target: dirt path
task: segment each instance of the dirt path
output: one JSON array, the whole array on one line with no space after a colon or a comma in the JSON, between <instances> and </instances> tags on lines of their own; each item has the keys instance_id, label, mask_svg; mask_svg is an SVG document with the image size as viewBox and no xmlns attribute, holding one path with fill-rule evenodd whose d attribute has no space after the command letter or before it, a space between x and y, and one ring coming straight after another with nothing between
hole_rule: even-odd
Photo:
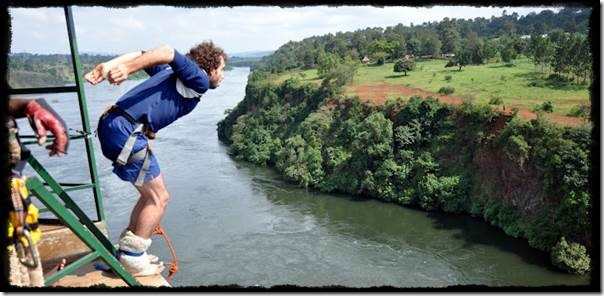
<instances>
[{"instance_id":1,"label":"dirt path","mask_svg":"<svg viewBox=\"0 0 604 296\"><path fill-rule=\"evenodd\" d=\"M351 86L347 87L347 91L358 95L363 102L379 105L384 104L388 96L399 96L408 97L417 95L423 98L430 96L437 98L442 102L455 105L463 104L463 99L459 97L447 95L443 95L418 88L408 87L401 85L394 85L383 83L378 84L368 84ZM584 119L576 117L572 117L558 114L546 114L545 116L550 120L558 124L565 126L578 126L584 123ZM538 116L529 109L522 107L517 107L519 110L518 115L522 118L528 120L534 119ZM500 107L495 107L495 110L511 114L511 109L515 106L507 106L505 111Z\"/></svg>"}]
</instances>

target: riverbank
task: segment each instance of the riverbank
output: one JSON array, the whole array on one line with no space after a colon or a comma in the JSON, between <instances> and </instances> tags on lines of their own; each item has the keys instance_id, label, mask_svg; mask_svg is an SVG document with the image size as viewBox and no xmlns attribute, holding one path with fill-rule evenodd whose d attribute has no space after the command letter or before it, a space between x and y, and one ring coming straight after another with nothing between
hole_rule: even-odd
<instances>
[{"instance_id":1,"label":"riverbank","mask_svg":"<svg viewBox=\"0 0 604 296\"><path fill-rule=\"evenodd\" d=\"M290 79L277 86L267 82L261 73L253 73L249 79L244 100L218 125L219 139L231 145L231 152L237 157L257 164L274 166L287 180L325 192L342 192L421 208L425 210L464 213L480 217L504 230L509 236L526 238L531 246L550 253L553 265L572 273L587 273L590 267L589 252L591 248L591 197L589 189L591 130L590 126L562 127L552 125L541 117L528 123L513 116L499 114L489 108L465 104L454 106L443 104L434 99L417 98L390 100L382 106L363 104L359 98L347 98L338 94L336 90Z\"/></svg>"}]
</instances>

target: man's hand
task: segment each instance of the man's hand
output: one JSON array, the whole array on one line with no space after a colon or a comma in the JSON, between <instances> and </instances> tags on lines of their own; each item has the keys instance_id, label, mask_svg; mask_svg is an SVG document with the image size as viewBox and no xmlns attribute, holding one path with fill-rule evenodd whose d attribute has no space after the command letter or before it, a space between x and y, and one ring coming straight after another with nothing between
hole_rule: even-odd
<instances>
[{"instance_id":1,"label":"man's hand","mask_svg":"<svg viewBox=\"0 0 604 296\"><path fill-rule=\"evenodd\" d=\"M104 80L104 76L105 66L102 62L101 64L99 64L91 71L84 76L87 81L93 85L95 85L103 81Z\"/></svg>"},{"instance_id":2,"label":"man's hand","mask_svg":"<svg viewBox=\"0 0 604 296\"><path fill-rule=\"evenodd\" d=\"M127 80L129 72L128 71L127 67L123 64L118 64L118 65L111 69L108 73L107 78L110 83L118 85L122 83L123 81Z\"/></svg>"},{"instance_id":3,"label":"man's hand","mask_svg":"<svg viewBox=\"0 0 604 296\"><path fill-rule=\"evenodd\" d=\"M50 111L43 107L44 103L40 104L36 100L32 100L27 103L25 110L25 114L29 120L32 127L38 139L38 144L43 145L46 141L46 134L48 129L53 134L55 138L52 144L46 147L49 151L50 156L56 155L60 156L67 152L66 151L68 146L68 140L66 128L62 122Z\"/></svg>"}]
</instances>

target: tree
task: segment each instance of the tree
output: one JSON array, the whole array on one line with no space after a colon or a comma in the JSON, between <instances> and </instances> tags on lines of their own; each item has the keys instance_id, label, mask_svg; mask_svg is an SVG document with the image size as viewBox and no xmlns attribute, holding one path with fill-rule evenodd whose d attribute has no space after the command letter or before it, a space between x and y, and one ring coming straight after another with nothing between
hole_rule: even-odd
<instances>
[{"instance_id":1,"label":"tree","mask_svg":"<svg viewBox=\"0 0 604 296\"><path fill-rule=\"evenodd\" d=\"M324 84L335 84L336 87L340 87L352 82L355 75L357 71L359 66L359 62L348 57L343 63L339 63L332 67L328 71L324 76Z\"/></svg>"},{"instance_id":2,"label":"tree","mask_svg":"<svg viewBox=\"0 0 604 296\"><path fill-rule=\"evenodd\" d=\"M422 55L428 55L434 57L438 56L440 53L441 43L438 38L439 37L435 34L430 32L431 33L425 33L420 40L421 40Z\"/></svg>"},{"instance_id":3,"label":"tree","mask_svg":"<svg viewBox=\"0 0 604 296\"><path fill-rule=\"evenodd\" d=\"M407 53L411 54L416 56L421 54L421 43L419 39L415 38L412 38L408 40L406 44Z\"/></svg>"},{"instance_id":4,"label":"tree","mask_svg":"<svg viewBox=\"0 0 604 296\"><path fill-rule=\"evenodd\" d=\"M469 50L465 49L461 49L456 53L454 57L451 58L445 66L445 68L451 67L455 67L455 66L459 67L458 71L461 71L463 66L465 66L471 63L471 54Z\"/></svg>"},{"instance_id":5,"label":"tree","mask_svg":"<svg viewBox=\"0 0 604 296\"><path fill-rule=\"evenodd\" d=\"M438 24L437 29L439 36L440 41L442 44L441 48L443 53L453 53L457 51L460 45L460 37L458 32L453 21L445 17L442 21Z\"/></svg>"},{"instance_id":6,"label":"tree","mask_svg":"<svg viewBox=\"0 0 604 296\"><path fill-rule=\"evenodd\" d=\"M297 135L286 139L285 144L277 154L276 167L289 179L297 182L302 186L307 187L310 185L316 185L322 178L324 174L321 164L322 162L321 149L308 144L300 135Z\"/></svg>"},{"instance_id":7,"label":"tree","mask_svg":"<svg viewBox=\"0 0 604 296\"><path fill-rule=\"evenodd\" d=\"M514 47L513 41L508 37L504 37L503 39L502 37L502 45L500 50L500 54L503 62L509 64L511 64L513 60L517 58L517 53Z\"/></svg>"},{"instance_id":8,"label":"tree","mask_svg":"<svg viewBox=\"0 0 604 296\"><path fill-rule=\"evenodd\" d=\"M496 57L498 52L497 46L497 42L495 40L491 39L484 42L484 46L483 51L484 57L487 61L491 59Z\"/></svg>"},{"instance_id":9,"label":"tree","mask_svg":"<svg viewBox=\"0 0 604 296\"><path fill-rule=\"evenodd\" d=\"M575 38L571 34L558 30L551 33L549 37L554 47L553 54L550 58L550 65L553 69L555 73L565 73L569 72L570 68L573 58L578 54L572 50L574 50L573 45Z\"/></svg>"},{"instance_id":10,"label":"tree","mask_svg":"<svg viewBox=\"0 0 604 296\"><path fill-rule=\"evenodd\" d=\"M407 76L407 72L410 71L414 70L415 66L415 63L413 59L400 59L395 63L394 68L394 72L404 72L404 75Z\"/></svg>"},{"instance_id":11,"label":"tree","mask_svg":"<svg viewBox=\"0 0 604 296\"><path fill-rule=\"evenodd\" d=\"M318 76L322 78L326 76L329 72L337 66L339 62L339 58L335 54L322 52L319 54L318 61L318 66L317 68Z\"/></svg>"},{"instance_id":12,"label":"tree","mask_svg":"<svg viewBox=\"0 0 604 296\"><path fill-rule=\"evenodd\" d=\"M304 69L308 69L315 68L316 64L316 60L315 59L316 55L316 51L311 48L308 48L308 49L304 51L304 54L302 59L303 61L303 67Z\"/></svg>"},{"instance_id":13,"label":"tree","mask_svg":"<svg viewBox=\"0 0 604 296\"><path fill-rule=\"evenodd\" d=\"M484 52L484 45L483 41L479 39L477 34L473 31L470 31L468 34L462 50L467 51L466 55L469 55L469 63L474 64L483 64L485 59Z\"/></svg>"},{"instance_id":14,"label":"tree","mask_svg":"<svg viewBox=\"0 0 604 296\"><path fill-rule=\"evenodd\" d=\"M372 55L373 59L375 59L377 65L382 65L385 63L386 57L387 56L386 52L380 51L381 52L376 52Z\"/></svg>"},{"instance_id":15,"label":"tree","mask_svg":"<svg viewBox=\"0 0 604 296\"><path fill-rule=\"evenodd\" d=\"M587 79L592 70L592 61L593 63L592 57L590 40L585 36L583 36L580 41L580 46L576 54L577 58L577 63L575 73L583 78L583 83Z\"/></svg>"},{"instance_id":16,"label":"tree","mask_svg":"<svg viewBox=\"0 0 604 296\"><path fill-rule=\"evenodd\" d=\"M406 43L404 37L400 37L399 40L393 41L393 46L392 50L391 59L398 59L404 57L407 52Z\"/></svg>"},{"instance_id":17,"label":"tree","mask_svg":"<svg viewBox=\"0 0 604 296\"><path fill-rule=\"evenodd\" d=\"M389 43L382 39L381 39L372 42L369 46L369 52L375 60L377 60L383 59L384 62L392 53L392 49L393 49L395 45ZM383 64L383 62L379 61L378 62L379 65Z\"/></svg>"}]
</instances>

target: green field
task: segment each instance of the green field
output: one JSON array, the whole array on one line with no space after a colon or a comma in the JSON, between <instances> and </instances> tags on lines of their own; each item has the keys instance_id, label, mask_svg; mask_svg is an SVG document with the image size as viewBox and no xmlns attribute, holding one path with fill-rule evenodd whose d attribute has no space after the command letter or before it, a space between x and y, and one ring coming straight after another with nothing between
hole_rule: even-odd
<instances>
[{"instance_id":1,"label":"green field","mask_svg":"<svg viewBox=\"0 0 604 296\"><path fill-rule=\"evenodd\" d=\"M430 60L417 62L415 70L404 76L400 73L393 72L393 63L387 63L381 66L367 65L362 65L354 79L353 85L373 85L383 83L417 88L436 93L443 86L452 86L456 91L451 95L479 103L487 104L492 97L502 98L504 106L523 108L531 110L538 104L548 100L554 103L554 114L567 115L572 107L581 104L589 104L589 89L587 84L581 85L571 83L561 86L553 84L546 79L546 75L538 72L534 64L527 58L522 58L515 61L514 66L509 67L501 63L492 63L475 66L466 66L459 72L457 67L451 68L444 68L446 60ZM276 78L278 82L293 76L297 76L309 81L319 81L316 69L290 72ZM448 83L444 77L451 75L451 79ZM531 82L536 83L537 86L528 86Z\"/></svg>"}]
</instances>

